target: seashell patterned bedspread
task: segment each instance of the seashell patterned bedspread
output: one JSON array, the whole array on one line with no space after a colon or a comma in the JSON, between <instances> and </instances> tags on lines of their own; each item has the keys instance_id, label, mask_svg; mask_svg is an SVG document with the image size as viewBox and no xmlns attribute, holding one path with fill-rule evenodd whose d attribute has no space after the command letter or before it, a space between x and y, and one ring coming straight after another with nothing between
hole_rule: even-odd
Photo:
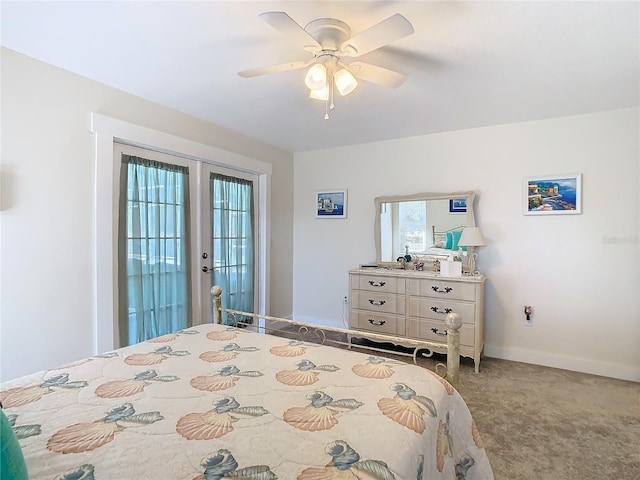
<instances>
[{"instance_id":1,"label":"seashell patterned bedspread","mask_svg":"<svg viewBox=\"0 0 640 480\"><path fill-rule=\"evenodd\" d=\"M0 398L21 445L31 479L122 480L160 479L211 480L224 478L321 480L326 479L478 480L494 478L479 433L461 396L445 381L421 367L389 359L218 325L207 324L1 384Z\"/></svg>"}]
</instances>

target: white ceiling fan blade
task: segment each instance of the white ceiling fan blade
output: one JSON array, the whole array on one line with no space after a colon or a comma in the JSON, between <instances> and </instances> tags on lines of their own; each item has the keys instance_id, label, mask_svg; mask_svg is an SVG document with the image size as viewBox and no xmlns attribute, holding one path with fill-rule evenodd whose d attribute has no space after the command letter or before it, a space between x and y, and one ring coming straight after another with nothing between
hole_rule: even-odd
<instances>
[{"instance_id":1,"label":"white ceiling fan blade","mask_svg":"<svg viewBox=\"0 0 640 480\"><path fill-rule=\"evenodd\" d=\"M310 61L296 61L282 64L260 67L239 72L238 75L245 78L249 78L262 75L281 72L295 70L300 69L305 67L311 63Z\"/></svg>"},{"instance_id":2,"label":"white ceiling fan blade","mask_svg":"<svg viewBox=\"0 0 640 480\"><path fill-rule=\"evenodd\" d=\"M403 16L399 14L395 14L351 38L341 45L341 50L346 55L355 57L363 55L394 41L414 33L413 25Z\"/></svg>"},{"instance_id":3,"label":"white ceiling fan blade","mask_svg":"<svg viewBox=\"0 0 640 480\"><path fill-rule=\"evenodd\" d=\"M406 75L395 71L367 63L359 62L355 62L348 65L348 69L359 79L382 86L391 88L395 88L401 85L406 80Z\"/></svg>"},{"instance_id":4,"label":"white ceiling fan blade","mask_svg":"<svg viewBox=\"0 0 640 480\"><path fill-rule=\"evenodd\" d=\"M323 49L316 39L309 34L305 29L296 22L287 14L284 12L273 11L275 12L265 12L259 15L262 19L285 35L292 41L299 46L304 49L315 53Z\"/></svg>"}]
</instances>

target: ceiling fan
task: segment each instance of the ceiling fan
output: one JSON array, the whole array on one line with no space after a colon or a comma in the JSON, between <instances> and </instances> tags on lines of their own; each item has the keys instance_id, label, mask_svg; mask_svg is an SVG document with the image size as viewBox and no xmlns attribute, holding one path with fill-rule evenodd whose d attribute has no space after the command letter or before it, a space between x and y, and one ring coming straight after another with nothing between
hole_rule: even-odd
<instances>
[{"instance_id":1,"label":"ceiling fan","mask_svg":"<svg viewBox=\"0 0 640 480\"><path fill-rule=\"evenodd\" d=\"M352 37L350 28L346 23L336 19L324 18L313 20L304 27L295 22L287 13L277 12L264 12L258 16L284 34L293 42L313 55L308 61L296 61L251 69L239 72L240 77L248 78L268 74L301 69L310 67L305 77L305 84L309 89L311 98L325 101L325 119L329 119L328 110L333 108L333 92L335 88L343 96L352 92L358 86L358 79L386 87L396 88L404 82L406 75L393 70L363 62L345 62L346 59L356 58L413 33L414 29L409 21L400 14L395 14Z\"/></svg>"}]
</instances>

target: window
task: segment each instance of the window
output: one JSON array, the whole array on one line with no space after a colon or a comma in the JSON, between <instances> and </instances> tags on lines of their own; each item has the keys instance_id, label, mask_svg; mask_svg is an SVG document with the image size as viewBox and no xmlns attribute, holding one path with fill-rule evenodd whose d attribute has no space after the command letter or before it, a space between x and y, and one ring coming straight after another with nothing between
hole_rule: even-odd
<instances>
[{"instance_id":1,"label":"window","mask_svg":"<svg viewBox=\"0 0 640 480\"><path fill-rule=\"evenodd\" d=\"M425 252L428 246L428 241L426 217L426 202L422 201L416 201L414 202L397 202L398 208L399 237L396 251L400 252L419 253Z\"/></svg>"}]
</instances>

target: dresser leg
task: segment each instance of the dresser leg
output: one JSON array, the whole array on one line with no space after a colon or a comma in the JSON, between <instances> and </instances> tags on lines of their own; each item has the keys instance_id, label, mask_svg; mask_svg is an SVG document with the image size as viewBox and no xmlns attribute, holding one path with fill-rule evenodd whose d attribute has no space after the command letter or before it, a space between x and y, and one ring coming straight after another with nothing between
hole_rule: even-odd
<instances>
[{"instance_id":1,"label":"dresser leg","mask_svg":"<svg viewBox=\"0 0 640 480\"><path fill-rule=\"evenodd\" d=\"M475 373L479 373L480 356L476 356L478 357L474 357L474 359Z\"/></svg>"}]
</instances>

